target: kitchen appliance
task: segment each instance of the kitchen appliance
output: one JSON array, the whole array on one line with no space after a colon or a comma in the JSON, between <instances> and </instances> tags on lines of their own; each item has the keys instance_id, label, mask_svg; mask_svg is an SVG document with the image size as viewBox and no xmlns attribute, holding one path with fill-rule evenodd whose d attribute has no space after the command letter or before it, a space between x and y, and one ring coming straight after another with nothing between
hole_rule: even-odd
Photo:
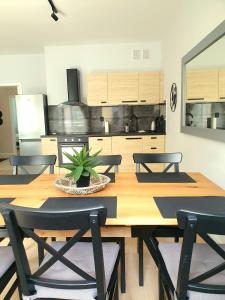
<instances>
[{"instance_id":1,"label":"kitchen appliance","mask_svg":"<svg viewBox=\"0 0 225 300\"><path fill-rule=\"evenodd\" d=\"M193 114L192 114L188 112L186 114L186 126L192 126L193 122Z\"/></svg>"},{"instance_id":2,"label":"kitchen appliance","mask_svg":"<svg viewBox=\"0 0 225 300\"><path fill-rule=\"evenodd\" d=\"M138 130L138 120L137 116L133 113L130 118L130 131L133 132L137 132Z\"/></svg>"},{"instance_id":3,"label":"kitchen appliance","mask_svg":"<svg viewBox=\"0 0 225 300\"><path fill-rule=\"evenodd\" d=\"M38 94L36 95L17 95L11 97L13 114L16 120L13 121L17 124L14 124L13 128L16 128L16 135L18 136L19 152L20 155L37 155L41 154L41 140L40 136L48 134L49 131L48 124L47 96L43 94Z\"/></svg>"},{"instance_id":4,"label":"kitchen appliance","mask_svg":"<svg viewBox=\"0 0 225 300\"><path fill-rule=\"evenodd\" d=\"M63 136L58 136L58 154L59 166L63 165L64 164L71 164L71 162L64 154L65 152L70 154L73 155L74 153L73 149L74 149L78 152L80 152L85 145L88 150L88 138L87 136L83 136L65 135L61 135Z\"/></svg>"},{"instance_id":5,"label":"kitchen appliance","mask_svg":"<svg viewBox=\"0 0 225 300\"><path fill-rule=\"evenodd\" d=\"M107 121L105 121L104 124L105 133L109 133L109 122Z\"/></svg>"},{"instance_id":6,"label":"kitchen appliance","mask_svg":"<svg viewBox=\"0 0 225 300\"><path fill-rule=\"evenodd\" d=\"M67 87L68 97L68 101L67 101L62 104L69 105L83 105L82 101L81 103L80 100L80 86L79 73L78 69L72 68L66 70L67 80Z\"/></svg>"},{"instance_id":7,"label":"kitchen appliance","mask_svg":"<svg viewBox=\"0 0 225 300\"><path fill-rule=\"evenodd\" d=\"M165 133L166 129L166 122L163 115L159 116L161 117L156 117L155 122L156 127L155 130L158 133Z\"/></svg>"},{"instance_id":8,"label":"kitchen appliance","mask_svg":"<svg viewBox=\"0 0 225 300\"><path fill-rule=\"evenodd\" d=\"M154 119L151 123L151 131L155 131L156 129L156 121Z\"/></svg>"}]
</instances>

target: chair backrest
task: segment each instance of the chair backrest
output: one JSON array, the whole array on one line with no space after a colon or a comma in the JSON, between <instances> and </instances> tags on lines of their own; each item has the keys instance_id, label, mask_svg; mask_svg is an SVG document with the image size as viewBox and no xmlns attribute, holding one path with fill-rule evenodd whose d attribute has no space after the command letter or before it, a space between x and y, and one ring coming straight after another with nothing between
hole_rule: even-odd
<instances>
[{"instance_id":1,"label":"chair backrest","mask_svg":"<svg viewBox=\"0 0 225 300\"><path fill-rule=\"evenodd\" d=\"M50 174L54 174L54 167L56 160L56 156L54 155L35 155L33 156L11 156L9 159L11 166L13 166L13 175L17 175L18 173L19 167L25 174L29 174L28 170L25 168L28 166L42 166L40 173L43 173L49 166L49 172Z\"/></svg>"},{"instance_id":2,"label":"chair backrest","mask_svg":"<svg viewBox=\"0 0 225 300\"><path fill-rule=\"evenodd\" d=\"M153 171L145 164L158 163L164 163L168 164L166 168L163 171L164 173L168 171L173 165L174 167L175 172L179 172L179 165L182 160L182 153L178 152L176 153L147 153L149 154L143 153L134 153L133 156L134 161L136 164L136 172L139 173L140 171L140 166L142 165L145 169L146 170L151 173Z\"/></svg>"},{"instance_id":3,"label":"chair backrest","mask_svg":"<svg viewBox=\"0 0 225 300\"><path fill-rule=\"evenodd\" d=\"M225 215L211 215L185 211L180 210L177 214L178 223L180 228L184 230L184 235L179 266L177 285L177 295L180 300L187 299L187 294L188 290L190 290L204 293L217 294L225 294L225 282L223 285L219 284L201 283L208 279L209 279L224 270L225 270L225 262L213 267L212 269L205 272L190 279L189 276L192 259L192 254L197 234L214 250L214 253L216 253L225 261L225 251L208 235L210 234L225 235Z\"/></svg>"},{"instance_id":4,"label":"chair backrest","mask_svg":"<svg viewBox=\"0 0 225 300\"><path fill-rule=\"evenodd\" d=\"M115 173L118 172L119 168L117 167L121 164L122 158L122 156L120 155L104 155L102 156L98 156L99 165L102 166L108 166L104 173L107 174L114 166L114 171Z\"/></svg>"},{"instance_id":5,"label":"chair backrest","mask_svg":"<svg viewBox=\"0 0 225 300\"><path fill-rule=\"evenodd\" d=\"M42 286L59 289L90 289L97 288L98 299L105 299L106 293L104 264L103 259L103 254L100 229L105 223L107 211L106 208L100 206L82 210L49 211L38 209L30 209L22 207L18 207L13 205L1 204L0 209L5 221L16 262L18 274L22 290L24 296L30 296L35 294L35 286ZM92 239L94 264L95 266L95 277L92 276L78 266L63 255L78 242L90 228ZM36 271L32 273L30 267L26 249L23 243L23 239L25 236L33 239L36 243L47 251L51 255L50 259L39 267ZM75 230L74 236L66 242L64 246L57 251L41 237L39 237L35 229L48 230ZM63 279L62 273L62 280L56 280L40 276L47 271L55 262L60 262L75 273L79 275L82 279L70 281Z\"/></svg>"}]
</instances>

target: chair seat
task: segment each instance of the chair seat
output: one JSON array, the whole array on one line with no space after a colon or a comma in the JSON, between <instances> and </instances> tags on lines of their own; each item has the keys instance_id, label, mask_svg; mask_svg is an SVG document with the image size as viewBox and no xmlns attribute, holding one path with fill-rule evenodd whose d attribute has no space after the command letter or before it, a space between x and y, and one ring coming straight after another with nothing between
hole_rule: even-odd
<instances>
[{"instance_id":1,"label":"chair seat","mask_svg":"<svg viewBox=\"0 0 225 300\"><path fill-rule=\"evenodd\" d=\"M0 278L1 278L14 262L14 257L12 249L10 246L1 246L0 249Z\"/></svg>"},{"instance_id":2,"label":"chair seat","mask_svg":"<svg viewBox=\"0 0 225 300\"><path fill-rule=\"evenodd\" d=\"M93 300L97 295L97 289L81 289L77 290L61 289L56 289L39 286L35 286L36 292L35 297L31 299L42 298L71 299L72 300ZM65 254L65 257L75 264L90 275L95 278L95 273L93 253L93 248L92 243L78 242ZM108 286L118 255L119 251L119 245L116 243L102 243L104 260L106 286ZM49 269L41 277L52 279L61 280L79 280L83 279L77 274L58 261ZM52 242L52 247L58 251L66 243L62 242ZM51 255L47 253L42 263L42 265L47 261L48 261Z\"/></svg>"},{"instance_id":3,"label":"chair seat","mask_svg":"<svg viewBox=\"0 0 225 300\"><path fill-rule=\"evenodd\" d=\"M211 248L206 244L195 244L193 251L192 261L191 266L190 275L190 279L195 277L211 269L220 263L224 263L224 260ZM174 286L176 287L177 283L178 270L179 266L179 258L181 254L181 244L175 243L159 243L159 249L161 253L167 268L169 274ZM189 291L189 300L225 300L225 295L219 295L202 293L191 291ZM202 282L202 283L215 284L225 284L225 271L220 273ZM220 245L221 248L225 250L225 245Z\"/></svg>"}]
</instances>

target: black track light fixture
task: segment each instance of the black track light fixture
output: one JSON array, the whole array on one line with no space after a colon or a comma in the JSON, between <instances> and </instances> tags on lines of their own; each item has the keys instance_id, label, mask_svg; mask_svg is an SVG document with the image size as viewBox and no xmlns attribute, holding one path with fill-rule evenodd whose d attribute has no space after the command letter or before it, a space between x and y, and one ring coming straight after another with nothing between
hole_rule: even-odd
<instances>
[{"instance_id":1,"label":"black track light fixture","mask_svg":"<svg viewBox=\"0 0 225 300\"><path fill-rule=\"evenodd\" d=\"M51 16L55 21L59 21L57 20L59 19L57 15L53 12L51 15Z\"/></svg>"},{"instance_id":2,"label":"black track light fixture","mask_svg":"<svg viewBox=\"0 0 225 300\"><path fill-rule=\"evenodd\" d=\"M56 21L58 21L59 18L58 17L56 14L58 13L58 11L53 1L54 0L48 0L49 3L52 9L52 12L51 17Z\"/></svg>"}]
</instances>

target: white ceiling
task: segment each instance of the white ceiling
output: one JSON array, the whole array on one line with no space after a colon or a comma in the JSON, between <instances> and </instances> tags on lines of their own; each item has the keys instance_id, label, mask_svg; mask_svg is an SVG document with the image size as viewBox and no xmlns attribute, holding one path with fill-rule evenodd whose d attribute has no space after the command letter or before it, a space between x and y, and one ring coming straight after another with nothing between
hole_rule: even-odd
<instances>
[{"instance_id":1,"label":"white ceiling","mask_svg":"<svg viewBox=\"0 0 225 300\"><path fill-rule=\"evenodd\" d=\"M28 53L43 52L44 46L51 45L84 44L107 43L130 42L140 42L157 40L161 40L163 32L167 25L177 4L181 0L76 0L55 0L55 5L64 12L64 15L59 15L59 21L55 22L50 16L51 10L47 0L0 0L0 54L21 53Z\"/></svg>"}]
</instances>

